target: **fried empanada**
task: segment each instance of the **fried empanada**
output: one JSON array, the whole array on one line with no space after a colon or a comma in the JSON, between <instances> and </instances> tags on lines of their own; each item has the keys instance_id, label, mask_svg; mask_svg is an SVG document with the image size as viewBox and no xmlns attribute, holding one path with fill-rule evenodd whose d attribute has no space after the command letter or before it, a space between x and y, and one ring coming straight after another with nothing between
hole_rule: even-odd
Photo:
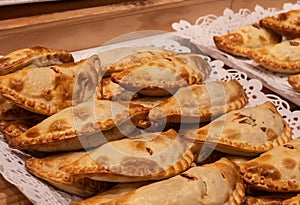
<instances>
[{"instance_id":1,"label":"fried empanada","mask_svg":"<svg viewBox=\"0 0 300 205\"><path fill-rule=\"evenodd\" d=\"M2 76L0 76L0 92L4 97L9 99L19 106L30 111L40 114L47 115L51 115L65 108L81 102L83 102L93 98L96 92L95 90L98 83L99 60L97 56L93 56L89 58L76 63L72 63L49 66L50 67L28 67L10 74Z\"/></svg>"},{"instance_id":2,"label":"fried empanada","mask_svg":"<svg viewBox=\"0 0 300 205\"><path fill-rule=\"evenodd\" d=\"M300 92L300 74L296 74L294 75L290 75L288 78L288 82L292 87L293 89L299 92Z\"/></svg>"},{"instance_id":3,"label":"fried empanada","mask_svg":"<svg viewBox=\"0 0 300 205\"><path fill-rule=\"evenodd\" d=\"M300 194L289 194L285 195L281 194L271 194L273 195L255 196L247 196L245 199L245 205L299 205L300 203Z\"/></svg>"},{"instance_id":4,"label":"fried empanada","mask_svg":"<svg viewBox=\"0 0 300 205\"><path fill-rule=\"evenodd\" d=\"M283 36L285 36L291 38L295 38L300 37L300 10L291 10L291 11L280 13L276 15L270 17L266 17L260 20L260 24L263 26L271 29L277 33Z\"/></svg>"},{"instance_id":5,"label":"fried empanada","mask_svg":"<svg viewBox=\"0 0 300 205\"><path fill-rule=\"evenodd\" d=\"M157 59L153 60L123 71L118 73L112 73L111 79L115 82L119 84L126 89L135 92L148 96L167 96L173 93L181 87L190 85L195 84L199 84L203 82L209 75L211 69L209 65L201 56L193 54L180 54L182 55L171 56Z\"/></svg>"},{"instance_id":6,"label":"fried empanada","mask_svg":"<svg viewBox=\"0 0 300 205\"><path fill-rule=\"evenodd\" d=\"M165 132L149 133L142 134L132 138L127 138L120 140L107 143L89 153L72 163L61 168L74 176L90 178L101 181L124 182L131 182L155 180L164 179L180 173L184 171L190 167L194 159L194 155L175 130L171 129Z\"/></svg>"},{"instance_id":7,"label":"fried empanada","mask_svg":"<svg viewBox=\"0 0 300 205\"><path fill-rule=\"evenodd\" d=\"M265 68L271 71L277 72L288 73L293 73L300 72L300 38L296 38L296 39L289 40L276 44L257 49L249 50L248 55L249 58L253 60L257 63L261 65Z\"/></svg>"},{"instance_id":8,"label":"fried empanada","mask_svg":"<svg viewBox=\"0 0 300 205\"><path fill-rule=\"evenodd\" d=\"M270 192L300 192L300 174L299 170L300 158L299 159L300 151L300 138L296 138L283 145L274 148L247 162L240 164L240 171L243 176L245 183L254 188L258 190L264 190Z\"/></svg>"},{"instance_id":9,"label":"fried empanada","mask_svg":"<svg viewBox=\"0 0 300 205\"><path fill-rule=\"evenodd\" d=\"M227 34L219 36L214 36L213 39L215 44L217 48L225 52L238 56L246 57L249 50L266 46L266 45L270 45L281 42L281 36L277 34L271 30L260 26L256 23L254 24L246 25L232 31Z\"/></svg>"},{"instance_id":10,"label":"fried empanada","mask_svg":"<svg viewBox=\"0 0 300 205\"><path fill-rule=\"evenodd\" d=\"M82 201L77 202L73 202L69 205L100 205L105 202L108 202L124 195L132 191L133 191L142 186L149 184L151 182L137 182L135 183L120 183L115 186L111 189L107 191L101 193L92 197L86 199Z\"/></svg>"},{"instance_id":11,"label":"fried empanada","mask_svg":"<svg viewBox=\"0 0 300 205\"><path fill-rule=\"evenodd\" d=\"M243 181L237 170L237 167L227 159L223 158L215 163L205 165L198 167L192 167L187 171L171 178L162 181L156 182L143 186L120 197L103 203L100 205L113 205L122 204L131 205L162 204L191 205L207 204L228 205L241 205L245 194Z\"/></svg>"},{"instance_id":12,"label":"fried empanada","mask_svg":"<svg viewBox=\"0 0 300 205\"><path fill-rule=\"evenodd\" d=\"M48 152L59 151L67 151L95 147L99 146L109 141L120 139L134 131L139 121L145 119L148 114L148 109L138 105L129 105L129 107L116 102L100 100L102 101L89 101L76 106L67 108L47 118L43 121L30 129L9 141L9 146L23 150L32 150Z\"/></svg>"},{"instance_id":13,"label":"fried empanada","mask_svg":"<svg viewBox=\"0 0 300 205\"><path fill-rule=\"evenodd\" d=\"M93 195L106 190L112 186L112 184L107 182L102 182L84 178L79 179L79 178L61 170L60 167L73 162L86 154L86 151L80 152L73 152L45 157L43 158L30 158L26 160L25 165L27 170L36 176L46 181L56 187L69 193L74 194L81 196L86 197Z\"/></svg>"},{"instance_id":14,"label":"fried empanada","mask_svg":"<svg viewBox=\"0 0 300 205\"><path fill-rule=\"evenodd\" d=\"M184 123L200 123L210 121L214 117L232 110L240 109L248 103L248 99L244 90L242 86L235 80L232 80L228 82L212 82L200 85L193 85L179 89L173 96L169 98L164 102L150 110L149 117L152 120L156 122L160 122L167 121L165 122Z\"/></svg>"},{"instance_id":15,"label":"fried empanada","mask_svg":"<svg viewBox=\"0 0 300 205\"><path fill-rule=\"evenodd\" d=\"M72 56L68 51L64 50L56 50L54 49L37 46L36 47L20 49L6 55L1 58L0 59L0 75L3 75L14 72L30 65L39 67L48 66L56 64L60 64L64 63L73 62L74 60Z\"/></svg>"},{"instance_id":16,"label":"fried empanada","mask_svg":"<svg viewBox=\"0 0 300 205\"><path fill-rule=\"evenodd\" d=\"M257 155L289 141L292 139L292 130L288 124L282 117L271 102L267 102L259 106L240 109L229 112L218 118L205 126L190 132L184 135L184 138L195 143L195 146L199 146L202 147L203 145L214 148L219 151L230 154L248 156Z\"/></svg>"},{"instance_id":17,"label":"fried empanada","mask_svg":"<svg viewBox=\"0 0 300 205\"><path fill-rule=\"evenodd\" d=\"M97 54L101 61L101 67L103 71L105 71L104 77L110 76L113 73L122 71L142 64L154 60L161 58L165 58L169 56L173 56L174 54L173 52L162 48L147 46L142 46L140 47L127 47L117 48L102 52Z\"/></svg>"}]
</instances>

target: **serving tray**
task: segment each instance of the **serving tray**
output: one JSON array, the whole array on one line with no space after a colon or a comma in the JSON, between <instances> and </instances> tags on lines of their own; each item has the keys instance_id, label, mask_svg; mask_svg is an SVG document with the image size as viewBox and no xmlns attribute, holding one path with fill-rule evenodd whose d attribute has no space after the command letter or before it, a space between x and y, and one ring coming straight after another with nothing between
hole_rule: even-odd
<instances>
[{"instance_id":1,"label":"serving tray","mask_svg":"<svg viewBox=\"0 0 300 205\"><path fill-rule=\"evenodd\" d=\"M18 150L10 148L3 138L2 134L0 134L0 172L6 180L13 184L33 203L39 205L53 204L60 205L66 205L73 201L77 201L81 198L58 190L28 173L24 165L25 160L30 156L27 154ZM199 53L209 64L212 68L211 75L207 81L214 81L218 80L225 81L235 79L240 82L246 91L249 98L249 104L246 106L253 106L261 104L266 101L270 101L274 103L278 110L293 129L293 137L300 137L300 118L299 120L300 111L291 112L288 103L277 95L265 94L261 91L262 87L262 83L256 79L249 79L246 73L234 69L224 70L224 63L220 60L213 60L209 57L200 53ZM180 38L175 33L166 33L145 38L118 43L117 44L113 43L105 46L74 52L72 53L76 61L86 58L96 53L118 47L135 46L142 46L146 45L160 47L180 53L195 52L198 50L188 41L188 42Z\"/></svg>"},{"instance_id":2,"label":"serving tray","mask_svg":"<svg viewBox=\"0 0 300 205\"><path fill-rule=\"evenodd\" d=\"M225 9L222 16L209 15L198 18L194 25L189 22L182 20L173 24L172 26L181 37L189 39L198 46L198 48L206 54L216 59L221 60L228 66L246 73L249 77L258 79L262 82L264 86L283 97L299 106L300 106L300 93L294 90L287 81L288 75L286 74L272 72L265 69L253 61L246 58L236 57L221 51L216 48L213 40L213 36L218 35L222 35L227 33L242 26L256 22L265 17L273 15L291 10L300 9L300 0L296 4L286 3L284 4L282 9L271 8L265 9L257 4L253 12L247 9L240 9L238 13L234 13L231 9Z\"/></svg>"}]
</instances>

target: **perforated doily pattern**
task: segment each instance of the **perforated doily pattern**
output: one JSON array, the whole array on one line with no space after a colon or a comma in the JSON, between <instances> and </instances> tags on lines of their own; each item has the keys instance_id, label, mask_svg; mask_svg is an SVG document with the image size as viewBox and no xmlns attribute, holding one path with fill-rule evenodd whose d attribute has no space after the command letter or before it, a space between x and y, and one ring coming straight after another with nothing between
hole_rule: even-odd
<instances>
[{"instance_id":1,"label":"perforated doily pattern","mask_svg":"<svg viewBox=\"0 0 300 205\"><path fill-rule=\"evenodd\" d=\"M57 190L36 178L27 172L24 166L24 160L29 157L20 151L9 148L1 135L0 140L0 160L1 158L0 170L1 174L11 183L17 186L33 203L41 205L49 205L58 204L65 205L74 200L79 200L80 198ZM262 85L260 81L253 79L249 80L245 73L235 70L226 70L223 68L224 64L221 60L212 60L206 56L202 56L208 62L212 68L212 72L208 81L220 80L227 81L231 79L236 79L242 84L246 91L249 98L249 106L255 106L269 100L276 104L279 110L293 127L297 127L300 123L299 119L295 120L295 116L300 116L299 113L291 113L287 104L277 96L268 96L261 93ZM160 37L159 40L152 39L148 41L143 40L131 45L153 45L162 47L179 52L190 52L191 50L187 47L180 45L178 42ZM76 60L84 59L98 52L113 48L115 48L111 45L106 47L96 48L78 52L74 52L74 56ZM123 44L118 44L114 47L126 46ZM297 135L300 136L298 131Z\"/></svg>"},{"instance_id":2,"label":"perforated doily pattern","mask_svg":"<svg viewBox=\"0 0 300 205\"><path fill-rule=\"evenodd\" d=\"M233 68L241 71L247 73L249 77L256 78L262 81L263 85L289 100L299 105L300 107L300 93L294 90L288 82L288 75L286 74L275 73L267 70L253 61L245 58L238 58L230 55L217 49L213 41L213 36L218 35L222 35L227 33L242 26L256 22L265 17L274 15L281 12L284 12L295 9L300 9L300 0L296 4L286 3L281 10L274 8L263 9L263 7L256 5L254 12L247 9L240 9L239 12L235 13L230 9L225 9L222 16L209 15L198 18L195 24L182 20L172 24L172 26L180 36L189 39L197 45L205 53L216 59L222 60L227 65Z\"/></svg>"}]
</instances>

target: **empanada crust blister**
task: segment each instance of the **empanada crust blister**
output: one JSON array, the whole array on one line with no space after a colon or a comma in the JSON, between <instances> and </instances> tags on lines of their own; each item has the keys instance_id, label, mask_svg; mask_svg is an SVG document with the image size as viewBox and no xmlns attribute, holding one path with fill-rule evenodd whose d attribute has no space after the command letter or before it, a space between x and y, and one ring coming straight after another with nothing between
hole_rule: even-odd
<instances>
[{"instance_id":1,"label":"empanada crust blister","mask_svg":"<svg viewBox=\"0 0 300 205\"><path fill-rule=\"evenodd\" d=\"M269 150L275 147L283 144L291 140L292 136L292 131L290 127L277 110L275 106L270 101L255 107L250 107L232 111L227 113L211 122L207 125L189 133L184 136L187 140L191 141L200 146L206 145L216 149L216 150L230 154L249 156L254 155L254 156Z\"/></svg>"},{"instance_id":2,"label":"empanada crust blister","mask_svg":"<svg viewBox=\"0 0 300 205\"><path fill-rule=\"evenodd\" d=\"M248 55L248 51L252 49L263 47L267 45L270 45L281 42L281 36L270 30L260 26L257 24L249 24L251 25L246 25L232 31L227 34L213 37L214 42L217 48L228 53L238 56L247 57Z\"/></svg>"},{"instance_id":3,"label":"empanada crust blister","mask_svg":"<svg viewBox=\"0 0 300 205\"><path fill-rule=\"evenodd\" d=\"M142 134L132 138L125 138L120 140L107 143L88 153L78 160L61 168L74 176L90 178L101 181L124 182L130 182L156 180L168 178L184 171L190 167L194 159L194 155L175 130L169 130L165 132L151 133Z\"/></svg>"},{"instance_id":4,"label":"empanada crust blister","mask_svg":"<svg viewBox=\"0 0 300 205\"><path fill-rule=\"evenodd\" d=\"M262 154L258 157L254 159L239 165L241 173L243 176L245 183L254 188L260 190L264 190L270 192L300 192L300 176L299 167L300 161L299 157L300 153L300 138L296 138L283 145L278 146Z\"/></svg>"},{"instance_id":5,"label":"empanada crust blister","mask_svg":"<svg viewBox=\"0 0 300 205\"><path fill-rule=\"evenodd\" d=\"M220 115L231 110L239 109L243 107L248 103L248 99L246 94L242 86L237 82L238 81L233 80L228 82L213 82L207 83L200 85L192 85L188 87L180 88L173 96L169 98L164 102L150 110L149 117L152 120L156 122L162 121L165 117L167 122L180 123L194 123L205 122L210 121L212 117Z\"/></svg>"},{"instance_id":6,"label":"empanada crust blister","mask_svg":"<svg viewBox=\"0 0 300 205\"><path fill-rule=\"evenodd\" d=\"M295 38L297 39L287 40L280 43L268 46L261 48L250 50L248 53L248 57L253 60L257 63L261 65L265 68L271 71L277 72L288 73L293 73L300 72L300 38Z\"/></svg>"},{"instance_id":7,"label":"empanada crust blister","mask_svg":"<svg viewBox=\"0 0 300 205\"><path fill-rule=\"evenodd\" d=\"M260 24L265 27L272 29L272 30L281 35L290 38L295 38L300 37L300 28L299 24L300 18L300 10L291 10L291 11L280 13L276 15L264 18L260 20Z\"/></svg>"},{"instance_id":8,"label":"empanada crust blister","mask_svg":"<svg viewBox=\"0 0 300 205\"><path fill-rule=\"evenodd\" d=\"M4 76L0 76L0 93L17 105L35 113L46 115L51 115L58 112L64 108L72 106L72 103L81 103L78 101L83 101L88 100L84 97L91 97L95 95L95 89L98 83L98 71L100 64L99 60L95 55L89 58L80 62L63 64L46 67L34 67L30 66L16 72ZM84 82L88 83L85 85L80 85Z\"/></svg>"},{"instance_id":9,"label":"empanada crust blister","mask_svg":"<svg viewBox=\"0 0 300 205\"><path fill-rule=\"evenodd\" d=\"M134 131L139 120L145 119L148 113L148 109L146 109L142 106L138 105L129 105L129 107L116 102L100 100L90 101L75 106L67 108L47 118L43 121L30 129L9 141L10 146L20 149L27 150L34 150L47 152L60 151L67 151L100 146L100 145L109 141L120 139Z\"/></svg>"},{"instance_id":10,"label":"empanada crust blister","mask_svg":"<svg viewBox=\"0 0 300 205\"><path fill-rule=\"evenodd\" d=\"M0 75L3 75L14 72L30 65L33 66L41 67L48 66L56 64L61 64L71 62L75 61L74 60L72 56L68 51L64 50L59 50L48 48L37 46L36 47L19 49L6 55L1 58L0 59Z\"/></svg>"}]
</instances>

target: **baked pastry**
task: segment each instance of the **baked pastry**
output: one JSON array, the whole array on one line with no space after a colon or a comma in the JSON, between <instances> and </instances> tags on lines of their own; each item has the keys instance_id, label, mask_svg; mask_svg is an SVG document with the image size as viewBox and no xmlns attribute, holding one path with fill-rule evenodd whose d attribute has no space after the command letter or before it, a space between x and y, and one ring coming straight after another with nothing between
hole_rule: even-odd
<instances>
[{"instance_id":1,"label":"baked pastry","mask_svg":"<svg viewBox=\"0 0 300 205\"><path fill-rule=\"evenodd\" d=\"M48 48L37 46L36 47L19 49L6 55L1 58L0 59L0 75L3 75L14 72L30 65L39 67L48 66L56 64L60 64L64 63L73 62L74 60L72 56L68 51L64 50L59 50Z\"/></svg>"},{"instance_id":2,"label":"baked pastry","mask_svg":"<svg viewBox=\"0 0 300 205\"><path fill-rule=\"evenodd\" d=\"M207 62L199 56L194 54L180 54L182 55L170 56L165 58L161 58L153 60L123 71L118 73L113 73L111 76L112 81L116 82L126 89L135 92L148 96L167 96L173 93L181 87L190 85L195 84L199 84L203 82L209 75L211 69Z\"/></svg>"},{"instance_id":3,"label":"baked pastry","mask_svg":"<svg viewBox=\"0 0 300 205\"><path fill-rule=\"evenodd\" d=\"M199 85L192 85L188 87L184 87L179 89L173 96L169 98L164 102L155 107L150 110L149 117L152 121L156 122L160 122L187 123L200 123L210 121L214 117L222 114L229 111L239 109L246 105L248 103L248 99L244 90L242 86L236 80L232 80L228 82L210 82L205 84Z\"/></svg>"},{"instance_id":4,"label":"baked pastry","mask_svg":"<svg viewBox=\"0 0 300 205\"><path fill-rule=\"evenodd\" d=\"M47 118L40 123L8 141L10 146L16 148L23 150L32 150L48 152L59 151L67 151L95 147L99 146L109 141L120 139L134 131L139 121L145 119L148 114L148 109L138 105L132 105L126 106L116 102L100 100L102 101L89 101L76 106L67 108Z\"/></svg>"},{"instance_id":5,"label":"baked pastry","mask_svg":"<svg viewBox=\"0 0 300 205\"><path fill-rule=\"evenodd\" d=\"M107 143L92 151L74 162L63 167L61 169L75 176L89 178L101 181L122 182L133 182L155 180L168 178L184 171L190 167L194 159L194 156L188 147L175 130L171 129L165 132L149 133L142 134L131 138L125 138L120 140Z\"/></svg>"},{"instance_id":6,"label":"baked pastry","mask_svg":"<svg viewBox=\"0 0 300 205\"><path fill-rule=\"evenodd\" d=\"M261 65L265 68L271 71L277 72L288 73L293 73L300 72L300 38L296 38L296 39L289 40L276 44L257 49L249 50L248 55L249 58L253 60L257 63Z\"/></svg>"},{"instance_id":7,"label":"baked pastry","mask_svg":"<svg viewBox=\"0 0 300 205\"><path fill-rule=\"evenodd\" d=\"M230 154L246 156L257 155L282 144L286 143L292 139L292 130L279 113L271 102L267 102L255 107L249 107L229 112L211 122L207 125L188 133L184 135L184 138L195 143L195 146L207 146L222 152Z\"/></svg>"},{"instance_id":8,"label":"baked pastry","mask_svg":"<svg viewBox=\"0 0 300 205\"><path fill-rule=\"evenodd\" d=\"M103 78L100 83L100 84L97 89L97 99L102 100L124 101L129 101L134 98L137 98L139 94L126 90L118 84L113 82L112 82L111 78L107 77L108 78Z\"/></svg>"},{"instance_id":9,"label":"baked pastry","mask_svg":"<svg viewBox=\"0 0 300 205\"><path fill-rule=\"evenodd\" d=\"M4 120L0 121L0 131L3 135L6 140L9 141L14 138L19 136L22 132L23 133L32 127L36 125L46 118L44 117L46 116L39 115L35 115L30 118L17 120Z\"/></svg>"},{"instance_id":10,"label":"baked pastry","mask_svg":"<svg viewBox=\"0 0 300 205\"><path fill-rule=\"evenodd\" d=\"M166 58L169 56L173 56L174 54L173 52L162 48L147 46L143 46L139 47L125 47L117 48L101 52L97 54L101 61L101 70L104 71L104 77L110 76L113 73L122 71L142 64L154 60L161 58Z\"/></svg>"},{"instance_id":11,"label":"baked pastry","mask_svg":"<svg viewBox=\"0 0 300 205\"><path fill-rule=\"evenodd\" d=\"M271 194L273 195L257 196L247 196L245 201L245 205L296 205L300 203L300 194L285 194L287 195L279 194Z\"/></svg>"},{"instance_id":12,"label":"baked pastry","mask_svg":"<svg viewBox=\"0 0 300 205\"><path fill-rule=\"evenodd\" d=\"M260 20L260 24L263 26L271 29L277 33L283 36L285 36L289 38L295 38L300 37L300 10L291 10L291 11L280 13L276 15L264 18Z\"/></svg>"},{"instance_id":13,"label":"baked pastry","mask_svg":"<svg viewBox=\"0 0 300 205\"><path fill-rule=\"evenodd\" d=\"M260 26L257 22L253 24L245 25L224 35L216 36L212 37L217 48L223 51L231 54L237 56L247 57L247 54L249 50L263 47L267 45L270 45L281 42L281 36L277 34L271 30Z\"/></svg>"},{"instance_id":14,"label":"baked pastry","mask_svg":"<svg viewBox=\"0 0 300 205\"><path fill-rule=\"evenodd\" d=\"M240 171L243 176L244 180L247 185L252 187L258 190L264 190L270 192L300 192L300 186L299 158L300 150L300 138L296 138L283 145L274 148L247 162L240 164Z\"/></svg>"},{"instance_id":15,"label":"baked pastry","mask_svg":"<svg viewBox=\"0 0 300 205\"><path fill-rule=\"evenodd\" d=\"M102 192L101 193L94 196L81 201L75 202L70 203L70 205L99 205L103 203L107 203L112 200L116 198L120 197L132 191L133 191L142 186L149 184L151 182L138 182L134 183L120 183L113 187L112 189Z\"/></svg>"},{"instance_id":16,"label":"baked pastry","mask_svg":"<svg viewBox=\"0 0 300 205\"><path fill-rule=\"evenodd\" d=\"M76 63L63 64L46 67L33 67L31 66L7 75L0 76L0 93L6 98L7 98L17 105L35 113L46 115L51 115L65 108L93 98L95 94L98 81L99 60L97 56L93 56L89 58Z\"/></svg>"},{"instance_id":17,"label":"baked pastry","mask_svg":"<svg viewBox=\"0 0 300 205\"><path fill-rule=\"evenodd\" d=\"M290 75L288 78L288 82L292 87L293 89L299 92L300 92L300 74L296 74L294 75Z\"/></svg>"},{"instance_id":18,"label":"baked pastry","mask_svg":"<svg viewBox=\"0 0 300 205\"><path fill-rule=\"evenodd\" d=\"M60 169L60 167L66 164L71 163L86 154L85 150L83 152L72 152L56 155L54 155L42 158L30 158L26 160L25 165L27 170L39 178L44 180L56 187L69 193L74 194L81 196L86 197L93 195L106 190L113 185L107 182L102 182L84 178L80 179L65 172Z\"/></svg>"},{"instance_id":19,"label":"baked pastry","mask_svg":"<svg viewBox=\"0 0 300 205\"><path fill-rule=\"evenodd\" d=\"M222 159L214 163L205 165L198 167L193 167L183 173L168 179L146 185L139 188L124 195L104 203L101 205L109 205L124 204L128 205L141 204L170 204L183 205L190 204L188 205L211 204L234 205L241 205L244 195L244 185L235 165L223 157ZM94 204L97 204L96 200Z\"/></svg>"}]
</instances>

